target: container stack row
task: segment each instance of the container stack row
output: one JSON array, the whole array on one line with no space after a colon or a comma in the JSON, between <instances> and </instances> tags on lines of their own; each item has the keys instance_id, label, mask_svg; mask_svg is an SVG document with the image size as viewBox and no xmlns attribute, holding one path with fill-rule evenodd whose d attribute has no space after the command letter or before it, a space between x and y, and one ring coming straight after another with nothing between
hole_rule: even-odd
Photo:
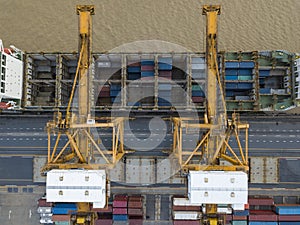
<instances>
[{"instance_id":1,"label":"container stack row","mask_svg":"<svg viewBox=\"0 0 300 225\"><path fill-rule=\"evenodd\" d=\"M53 223L52 218L52 203L46 202L46 199L42 198L38 200L37 205L38 203L38 207L37 211L40 215L40 223L43 224Z\"/></svg>"},{"instance_id":2,"label":"container stack row","mask_svg":"<svg viewBox=\"0 0 300 225\"><path fill-rule=\"evenodd\" d=\"M128 210L127 212L128 196L126 195L115 195L113 202L113 221L115 222L126 223L128 220Z\"/></svg>"},{"instance_id":3,"label":"container stack row","mask_svg":"<svg viewBox=\"0 0 300 225\"><path fill-rule=\"evenodd\" d=\"M93 208L92 211L97 212L98 219L95 221L95 225L112 225L113 223L112 216L113 218L113 207L111 202L110 201L106 207L107 208Z\"/></svg>"},{"instance_id":4,"label":"container stack row","mask_svg":"<svg viewBox=\"0 0 300 225\"><path fill-rule=\"evenodd\" d=\"M70 223L70 215L77 212L77 205L74 203L55 203L55 204L52 208L52 220L55 224L56 225L69 225Z\"/></svg>"},{"instance_id":5,"label":"container stack row","mask_svg":"<svg viewBox=\"0 0 300 225\"><path fill-rule=\"evenodd\" d=\"M144 214L143 207L143 197L141 196L129 196L128 201L128 209L129 225L142 225L143 223Z\"/></svg>"},{"instance_id":6,"label":"container stack row","mask_svg":"<svg viewBox=\"0 0 300 225\"><path fill-rule=\"evenodd\" d=\"M202 212L201 206L197 205L191 205L191 204L188 199L184 198L180 198L174 197L172 201L173 223L175 225L198 225L201 218L201 210Z\"/></svg>"},{"instance_id":7,"label":"container stack row","mask_svg":"<svg viewBox=\"0 0 300 225\"><path fill-rule=\"evenodd\" d=\"M95 102L95 108L126 107L130 108L133 106L147 109L160 107L164 109L174 107L188 108L193 104L197 106L199 110L205 107L205 98L204 94L206 75L206 63L204 54L179 53L175 54L132 54L113 53L109 54L94 54L95 62L91 74L93 87L89 87L92 93L96 94L91 97L92 106ZM267 51L265 52L226 52L218 57L221 78L227 103L228 110L242 111L247 110L255 111L264 110L283 110L300 102L299 73L299 59L293 59L292 55L282 51ZM69 99L76 70L77 62L77 54L26 54L24 70L25 76L23 88L24 101L21 105L26 108L46 107L50 108L59 107L66 107ZM159 86L169 84L172 88L164 89ZM202 92L194 89L197 85L201 87Z\"/></svg>"}]
</instances>

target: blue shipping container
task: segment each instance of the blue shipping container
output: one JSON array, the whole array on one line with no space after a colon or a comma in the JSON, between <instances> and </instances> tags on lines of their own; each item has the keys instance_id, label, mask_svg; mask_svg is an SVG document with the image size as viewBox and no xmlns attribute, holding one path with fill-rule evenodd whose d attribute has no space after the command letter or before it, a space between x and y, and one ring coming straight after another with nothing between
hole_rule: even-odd
<instances>
[{"instance_id":1,"label":"blue shipping container","mask_svg":"<svg viewBox=\"0 0 300 225\"><path fill-rule=\"evenodd\" d=\"M77 209L77 205L74 203L55 203L55 208L68 208Z\"/></svg>"},{"instance_id":2,"label":"blue shipping container","mask_svg":"<svg viewBox=\"0 0 300 225\"><path fill-rule=\"evenodd\" d=\"M237 85L238 87L237 83L226 83L225 87L227 88L225 89L232 89L230 90L234 89L237 89Z\"/></svg>"},{"instance_id":3,"label":"blue shipping container","mask_svg":"<svg viewBox=\"0 0 300 225\"><path fill-rule=\"evenodd\" d=\"M137 73L141 72L141 67L127 67L128 74L129 73Z\"/></svg>"},{"instance_id":4,"label":"blue shipping container","mask_svg":"<svg viewBox=\"0 0 300 225\"><path fill-rule=\"evenodd\" d=\"M170 64L163 63L159 63L158 65L158 69L161 70L172 70L172 65Z\"/></svg>"},{"instance_id":5,"label":"blue shipping container","mask_svg":"<svg viewBox=\"0 0 300 225\"><path fill-rule=\"evenodd\" d=\"M158 60L159 63L164 63L173 65L172 64L172 57L159 57Z\"/></svg>"},{"instance_id":6,"label":"blue shipping container","mask_svg":"<svg viewBox=\"0 0 300 225\"><path fill-rule=\"evenodd\" d=\"M242 61L244 62L240 62L239 65L240 68L254 68L255 64L254 62L250 61Z\"/></svg>"},{"instance_id":7,"label":"blue shipping container","mask_svg":"<svg viewBox=\"0 0 300 225\"><path fill-rule=\"evenodd\" d=\"M238 71L240 70L236 69L226 69L225 72L225 76L237 76L238 75Z\"/></svg>"},{"instance_id":8,"label":"blue shipping container","mask_svg":"<svg viewBox=\"0 0 300 225\"><path fill-rule=\"evenodd\" d=\"M251 69L240 69L238 73L239 75L246 76L251 76L253 74L253 70Z\"/></svg>"},{"instance_id":9,"label":"blue shipping container","mask_svg":"<svg viewBox=\"0 0 300 225\"><path fill-rule=\"evenodd\" d=\"M271 93L271 89L269 88L260 88L259 92L261 93L259 94L270 94Z\"/></svg>"},{"instance_id":10,"label":"blue shipping container","mask_svg":"<svg viewBox=\"0 0 300 225\"><path fill-rule=\"evenodd\" d=\"M114 91L119 90L121 90L121 85L117 84L118 85L114 84L112 84L111 83L110 90Z\"/></svg>"},{"instance_id":11,"label":"blue shipping container","mask_svg":"<svg viewBox=\"0 0 300 225\"><path fill-rule=\"evenodd\" d=\"M77 209L75 208L63 208L57 207L59 208L53 207L52 209L52 213L55 215L63 215L76 212Z\"/></svg>"},{"instance_id":12,"label":"blue shipping container","mask_svg":"<svg viewBox=\"0 0 300 225\"><path fill-rule=\"evenodd\" d=\"M154 61L152 60L141 60L141 65L154 65Z\"/></svg>"},{"instance_id":13,"label":"blue shipping container","mask_svg":"<svg viewBox=\"0 0 300 225\"><path fill-rule=\"evenodd\" d=\"M249 225L278 225L278 222L272 222L258 221L251 221L253 222L249 221Z\"/></svg>"},{"instance_id":14,"label":"blue shipping container","mask_svg":"<svg viewBox=\"0 0 300 225\"><path fill-rule=\"evenodd\" d=\"M128 215L114 214L113 216L113 220L116 221L126 221L128 219Z\"/></svg>"},{"instance_id":15,"label":"blue shipping container","mask_svg":"<svg viewBox=\"0 0 300 225\"><path fill-rule=\"evenodd\" d=\"M131 80L136 80L141 78L141 75L138 73L130 73L129 75L128 73L128 78L126 79Z\"/></svg>"},{"instance_id":16,"label":"blue shipping container","mask_svg":"<svg viewBox=\"0 0 300 225\"><path fill-rule=\"evenodd\" d=\"M170 84L159 84L158 86L158 90L163 90L168 91L166 90L170 91L172 89L172 85Z\"/></svg>"},{"instance_id":17,"label":"blue shipping container","mask_svg":"<svg viewBox=\"0 0 300 225\"><path fill-rule=\"evenodd\" d=\"M231 221L231 224L234 225L247 225L247 221L242 220L244 221Z\"/></svg>"},{"instance_id":18,"label":"blue shipping container","mask_svg":"<svg viewBox=\"0 0 300 225\"><path fill-rule=\"evenodd\" d=\"M225 80L238 80L238 76L236 75L232 76L234 75L225 75Z\"/></svg>"},{"instance_id":19,"label":"blue shipping container","mask_svg":"<svg viewBox=\"0 0 300 225\"><path fill-rule=\"evenodd\" d=\"M288 221L290 222L280 222L277 224L282 225L300 225L300 222L294 222Z\"/></svg>"},{"instance_id":20,"label":"blue shipping container","mask_svg":"<svg viewBox=\"0 0 300 225\"><path fill-rule=\"evenodd\" d=\"M235 210L233 213L233 215L240 216L248 216L249 214L249 210Z\"/></svg>"},{"instance_id":21,"label":"blue shipping container","mask_svg":"<svg viewBox=\"0 0 300 225\"><path fill-rule=\"evenodd\" d=\"M270 75L270 70L259 70L259 76L262 77L266 77Z\"/></svg>"},{"instance_id":22,"label":"blue shipping container","mask_svg":"<svg viewBox=\"0 0 300 225\"><path fill-rule=\"evenodd\" d=\"M118 90L110 90L110 95L111 97L115 97L119 95L120 91Z\"/></svg>"},{"instance_id":23,"label":"blue shipping container","mask_svg":"<svg viewBox=\"0 0 300 225\"><path fill-rule=\"evenodd\" d=\"M300 215L300 206L276 206L275 210L277 214L282 215Z\"/></svg>"},{"instance_id":24,"label":"blue shipping container","mask_svg":"<svg viewBox=\"0 0 300 225\"><path fill-rule=\"evenodd\" d=\"M238 83L238 89L252 89L253 86L252 83Z\"/></svg>"},{"instance_id":25,"label":"blue shipping container","mask_svg":"<svg viewBox=\"0 0 300 225\"><path fill-rule=\"evenodd\" d=\"M141 76L144 77L150 77L154 76L154 72L152 71L143 71L142 73L141 71Z\"/></svg>"},{"instance_id":26,"label":"blue shipping container","mask_svg":"<svg viewBox=\"0 0 300 225\"><path fill-rule=\"evenodd\" d=\"M200 90L201 91L192 91L192 96L201 97L205 97L205 95L204 91Z\"/></svg>"},{"instance_id":27,"label":"blue shipping container","mask_svg":"<svg viewBox=\"0 0 300 225\"><path fill-rule=\"evenodd\" d=\"M239 63L237 62L225 62L225 68L239 68Z\"/></svg>"}]
</instances>

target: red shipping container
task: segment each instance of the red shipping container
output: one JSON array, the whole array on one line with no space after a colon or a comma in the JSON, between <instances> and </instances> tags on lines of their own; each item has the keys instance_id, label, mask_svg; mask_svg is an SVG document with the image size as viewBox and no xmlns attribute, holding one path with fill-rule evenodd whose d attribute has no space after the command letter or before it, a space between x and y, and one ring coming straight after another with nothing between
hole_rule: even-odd
<instances>
[{"instance_id":1,"label":"red shipping container","mask_svg":"<svg viewBox=\"0 0 300 225\"><path fill-rule=\"evenodd\" d=\"M143 210L142 209L130 208L128 210L128 214L132 216L142 216L143 214Z\"/></svg>"},{"instance_id":2,"label":"red shipping container","mask_svg":"<svg viewBox=\"0 0 300 225\"><path fill-rule=\"evenodd\" d=\"M173 225L198 225L200 224L198 220L174 220L173 223Z\"/></svg>"},{"instance_id":3,"label":"red shipping container","mask_svg":"<svg viewBox=\"0 0 300 225\"><path fill-rule=\"evenodd\" d=\"M70 221L70 215L52 215L52 221Z\"/></svg>"},{"instance_id":4,"label":"red shipping container","mask_svg":"<svg viewBox=\"0 0 300 225\"><path fill-rule=\"evenodd\" d=\"M143 225L143 219L129 219L129 225Z\"/></svg>"},{"instance_id":5,"label":"red shipping container","mask_svg":"<svg viewBox=\"0 0 300 225\"><path fill-rule=\"evenodd\" d=\"M274 205L274 200L271 198L249 198L248 200L248 204L252 206L270 206Z\"/></svg>"},{"instance_id":6,"label":"red shipping container","mask_svg":"<svg viewBox=\"0 0 300 225\"><path fill-rule=\"evenodd\" d=\"M278 215L278 221L300 221L300 215Z\"/></svg>"},{"instance_id":7,"label":"red shipping container","mask_svg":"<svg viewBox=\"0 0 300 225\"><path fill-rule=\"evenodd\" d=\"M119 194L114 196L114 200L126 200L127 201L128 200L128 196L123 194Z\"/></svg>"},{"instance_id":8,"label":"red shipping container","mask_svg":"<svg viewBox=\"0 0 300 225\"><path fill-rule=\"evenodd\" d=\"M141 67L141 71L154 71L154 65L142 65Z\"/></svg>"},{"instance_id":9,"label":"red shipping container","mask_svg":"<svg viewBox=\"0 0 300 225\"><path fill-rule=\"evenodd\" d=\"M250 222L251 221L276 221L278 220L278 216L273 212L268 210L250 210L250 215L248 217Z\"/></svg>"},{"instance_id":10,"label":"red shipping container","mask_svg":"<svg viewBox=\"0 0 300 225\"><path fill-rule=\"evenodd\" d=\"M104 212L102 213L107 212L112 212L112 205L109 205L105 208L92 208L92 211L95 212Z\"/></svg>"},{"instance_id":11,"label":"red shipping container","mask_svg":"<svg viewBox=\"0 0 300 225\"><path fill-rule=\"evenodd\" d=\"M99 219L95 221L95 225L112 225L113 223L114 222L110 219Z\"/></svg>"},{"instance_id":12,"label":"red shipping container","mask_svg":"<svg viewBox=\"0 0 300 225\"><path fill-rule=\"evenodd\" d=\"M164 77L172 77L172 71L159 71L159 76Z\"/></svg>"},{"instance_id":13,"label":"red shipping container","mask_svg":"<svg viewBox=\"0 0 300 225\"><path fill-rule=\"evenodd\" d=\"M204 102L204 98L199 96L200 97L196 96L192 96L192 101L195 103L203 103Z\"/></svg>"},{"instance_id":14,"label":"red shipping container","mask_svg":"<svg viewBox=\"0 0 300 225\"><path fill-rule=\"evenodd\" d=\"M234 220L233 219L232 215L228 214L226 214L226 221L230 222L230 221Z\"/></svg>"},{"instance_id":15,"label":"red shipping container","mask_svg":"<svg viewBox=\"0 0 300 225\"><path fill-rule=\"evenodd\" d=\"M122 200L114 200L113 203L113 207L120 208L127 208L127 199L126 201Z\"/></svg>"},{"instance_id":16,"label":"red shipping container","mask_svg":"<svg viewBox=\"0 0 300 225\"><path fill-rule=\"evenodd\" d=\"M128 201L128 208L142 208L143 206L143 202L141 201Z\"/></svg>"},{"instance_id":17,"label":"red shipping container","mask_svg":"<svg viewBox=\"0 0 300 225\"><path fill-rule=\"evenodd\" d=\"M39 199L38 202L38 207L52 207L53 203L51 202L46 202L46 199Z\"/></svg>"},{"instance_id":18,"label":"red shipping container","mask_svg":"<svg viewBox=\"0 0 300 225\"><path fill-rule=\"evenodd\" d=\"M136 196L130 196L128 197L128 201L142 201L143 199L143 197L139 195L134 195Z\"/></svg>"},{"instance_id":19,"label":"red shipping container","mask_svg":"<svg viewBox=\"0 0 300 225\"><path fill-rule=\"evenodd\" d=\"M200 213L201 209L201 206L177 206L173 205L172 209L174 210L172 211L199 211Z\"/></svg>"},{"instance_id":20,"label":"red shipping container","mask_svg":"<svg viewBox=\"0 0 300 225\"><path fill-rule=\"evenodd\" d=\"M126 215L127 213L127 208L113 208L113 214L115 214Z\"/></svg>"},{"instance_id":21,"label":"red shipping container","mask_svg":"<svg viewBox=\"0 0 300 225\"><path fill-rule=\"evenodd\" d=\"M101 89L101 91L105 92L109 91L108 92L110 91L110 86L103 86Z\"/></svg>"},{"instance_id":22,"label":"red shipping container","mask_svg":"<svg viewBox=\"0 0 300 225\"><path fill-rule=\"evenodd\" d=\"M247 216L240 216L232 215L232 220L235 221L240 221L247 220Z\"/></svg>"}]
</instances>

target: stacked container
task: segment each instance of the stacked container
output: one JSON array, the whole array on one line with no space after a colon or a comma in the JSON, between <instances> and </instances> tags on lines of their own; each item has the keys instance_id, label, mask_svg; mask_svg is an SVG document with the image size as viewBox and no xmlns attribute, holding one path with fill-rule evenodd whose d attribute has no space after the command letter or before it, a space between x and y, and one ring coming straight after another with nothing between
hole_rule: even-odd
<instances>
[{"instance_id":1,"label":"stacked container","mask_svg":"<svg viewBox=\"0 0 300 225\"><path fill-rule=\"evenodd\" d=\"M143 223L143 197L141 196L130 196L128 200L128 211L129 221L129 225L142 225Z\"/></svg>"},{"instance_id":2,"label":"stacked container","mask_svg":"<svg viewBox=\"0 0 300 225\"><path fill-rule=\"evenodd\" d=\"M171 95L172 85L170 84L159 83L158 88L158 106L171 106Z\"/></svg>"},{"instance_id":3,"label":"stacked container","mask_svg":"<svg viewBox=\"0 0 300 225\"><path fill-rule=\"evenodd\" d=\"M120 105L121 103L121 93L120 95L121 89L121 84L118 84L112 83L110 87L110 94L112 103L115 104Z\"/></svg>"},{"instance_id":4,"label":"stacked container","mask_svg":"<svg viewBox=\"0 0 300 225\"><path fill-rule=\"evenodd\" d=\"M144 80L153 79L155 74L155 64L154 60L147 59L143 59L142 61L141 59L141 78Z\"/></svg>"},{"instance_id":5,"label":"stacked container","mask_svg":"<svg viewBox=\"0 0 300 225\"><path fill-rule=\"evenodd\" d=\"M128 218L127 207L128 196L126 195L115 195L113 202L113 221L127 222Z\"/></svg>"},{"instance_id":6,"label":"stacked container","mask_svg":"<svg viewBox=\"0 0 300 225\"><path fill-rule=\"evenodd\" d=\"M127 79L130 80L136 80L141 78L141 66L140 62L132 62L134 63L130 63L127 67Z\"/></svg>"},{"instance_id":7,"label":"stacked container","mask_svg":"<svg viewBox=\"0 0 300 225\"><path fill-rule=\"evenodd\" d=\"M113 224L112 215L113 210L112 208L112 204L108 204L106 208L92 208L92 211L97 212L98 218L95 222L95 225L111 225Z\"/></svg>"},{"instance_id":8,"label":"stacked container","mask_svg":"<svg viewBox=\"0 0 300 225\"><path fill-rule=\"evenodd\" d=\"M265 225L277 225L278 216L272 211L272 207L274 206L274 200L271 198L249 198L250 212L249 216L248 217L249 221L249 225Z\"/></svg>"},{"instance_id":9,"label":"stacked container","mask_svg":"<svg viewBox=\"0 0 300 225\"><path fill-rule=\"evenodd\" d=\"M192 87L192 101L195 103L203 103L205 98L205 93L201 86L197 84L193 84Z\"/></svg>"},{"instance_id":10,"label":"stacked container","mask_svg":"<svg viewBox=\"0 0 300 225\"><path fill-rule=\"evenodd\" d=\"M77 212L77 207L75 203L55 203L55 205L52 209L53 216L52 217L53 222L55 222L55 224L64 225L69 225L70 223L70 215Z\"/></svg>"},{"instance_id":11,"label":"stacked container","mask_svg":"<svg viewBox=\"0 0 300 225\"><path fill-rule=\"evenodd\" d=\"M102 87L98 92L99 93L98 100L97 104L102 106L111 105L110 90L110 86L108 85L106 85Z\"/></svg>"},{"instance_id":12,"label":"stacked container","mask_svg":"<svg viewBox=\"0 0 300 225\"><path fill-rule=\"evenodd\" d=\"M187 198L173 198L173 203L172 207L173 215L173 224L176 225L199 225L199 221L201 218L201 206L191 204Z\"/></svg>"},{"instance_id":13,"label":"stacked container","mask_svg":"<svg viewBox=\"0 0 300 225\"><path fill-rule=\"evenodd\" d=\"M282 205L279 204L274 207L274 211L278 214L278 217L279 225L296 225L300 224L300 205Z\"/></svg>"},{"instance_id":14,"label":"stacked container","mask_svg":"<svg viewBox=\"0 0 300 225\"><path fill-rule=\"evenodd\" d=\"M172 58L170 57L160 57L158 60L158 76L165 79L171 79L172 77Z\"/></svg>"},{"instance_id":15,"label":"stacked container","mask_svg":"<svg viewBox=\"0 0 300 225\"><path fill-rule=\"evenodd\" d=\"M38 200L38 209L37 211L40 215L40 223L44 224L51 223L52 223L52 203L50 203L45 201L47 200L42 198Z\"/></svg>"}]
</instances>

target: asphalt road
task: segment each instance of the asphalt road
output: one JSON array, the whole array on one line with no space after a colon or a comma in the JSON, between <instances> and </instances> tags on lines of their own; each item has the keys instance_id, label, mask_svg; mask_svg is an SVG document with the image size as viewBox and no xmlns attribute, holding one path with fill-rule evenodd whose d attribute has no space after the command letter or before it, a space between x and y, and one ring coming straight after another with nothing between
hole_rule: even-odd
<instances>
[{"instance_id":1,"label":"asphalt road","mask_svg":"<svg viewBox=\"0 0 300 225\"><path fill-rule=\"evenodd\" d=\"M46 122L52 119L52 117L46 116L1 116L0 122L0 185L9 184L30 184L32 180L32 160L34 156L47 154L47 135L45 131ZM246 119L250 125L249 134L249 156L295 157L300 157L300 119L274 118L266 118L262 119L252 118ZM173 141L172 132L172 124L159 118L155 117L154 119L144 118L135 119L125 125L124 142L127 149L135 149L137 155L163 155L162 150L170 149ZM92 130L95 137L99 136L102 141L102 148L111 149L111 130L107 129L100 130ZM183 144L183 150L193 149L199 139L199 135L195 133L184 133ZM63 136L60 146L63 146L67 139ZM237 146L234 140L230 140L233 147ZM52 136L53 142L56 138ZM240 142L244 142L243 137Z\"/></svg>"}]
</instances>

